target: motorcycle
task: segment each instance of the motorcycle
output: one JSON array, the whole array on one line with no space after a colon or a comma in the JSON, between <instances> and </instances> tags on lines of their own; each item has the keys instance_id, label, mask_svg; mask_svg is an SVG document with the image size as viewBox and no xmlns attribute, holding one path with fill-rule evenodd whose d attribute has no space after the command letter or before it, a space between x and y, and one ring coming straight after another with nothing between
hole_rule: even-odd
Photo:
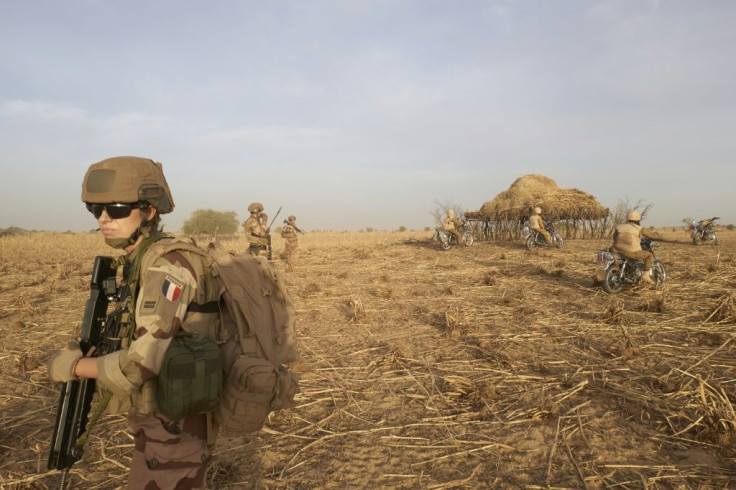
<instances>
[{"instance_id":1,"label":"motorcycle","mask_svg":"<svg viewBox=\"0 0 736 490\"><path fill-rule=\"evenodd\" d=\"M597 265L596 277L605 291L610 294L618 293L627 287L637 284L644 273L648 273L644 268L644 260L628 259L625 255L607 250L596 250L594 260ZM641 237L641 249L650 252L655 256L652 267L652 278L657 289L663 288L666 281L666 272L663 264L657 257L653 249L659 245L646 237Z\"/></svg>"},{"instance_id":2,"label":"motorcycle","mask_svg":"<svg viewBox=\"0 0 736 490\"><path fill-rule=\"evenodd\" d=\"M436 230L434 239L440 241L440 245L443 250L448 250L454 245L458 245L456 236L452 233L439 227ZM461 233L462 241L465 246L470 246L474 243L474 238L470 229L465 223L455 228Z\"/></svg>"},{"instance_id":3,"label":"motorcycle","mask_svg":"<svg viewBox=\"0 0 736 490\"><path fill-rule=\"evenodd\" d=\"M714 217L710 219L705 219L696 224L692 221L690 228L693 245L699 245L703 243L711 243L717 244L717 234L715 228L715 221L719 219L719 217Z\"/></svg>"},{"instance_id":4,"label":"motorcycle","mask_svg":"<svg viewBox=\"0 0 736 490\"><path fill-rule=\"evenodd\" d=\"M552 245L547 242L542 234L535 230L530 229L528 226L524 226L523 231L527 249L531 250L537 247L544 246L553 246L561 249L564 243L562 238L555 230L554 223L550 220L545 220L545 230L549 233Z\"/></svg>"}]
</instances>

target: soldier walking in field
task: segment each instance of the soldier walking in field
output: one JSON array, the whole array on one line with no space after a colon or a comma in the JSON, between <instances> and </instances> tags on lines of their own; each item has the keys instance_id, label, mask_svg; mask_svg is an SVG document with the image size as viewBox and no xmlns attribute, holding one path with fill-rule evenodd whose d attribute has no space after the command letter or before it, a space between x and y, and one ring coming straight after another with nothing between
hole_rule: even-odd
<instances>
[{"instance_id":1,"label":"soldier walking in field","mask_svg":"<svg viewBox=\"0 0 736 490\"><path fill-rule=\"evenodd\" d=\"M288 268L291 269L293 268L296 252L298 248L298 240L297 233L302 231L296 226L296 216L291 215L284 221L284 225L280 232L281 236L284 240L284 252L287 262Z\"/></svg>"},{"instance_id":2,"label":"soldier walking in field","mask_svg":"<svg viewBox=\"0 0 736 490\"><path fill-rule=\"evenodd\" d=\"M262 204L258 202L249 204L248 209L250 216L243 224L244 232L249 245L249 251L253 256L264 255L268 255L268 216L263 212L264 208Z\"/></svg>"}]
</instances>

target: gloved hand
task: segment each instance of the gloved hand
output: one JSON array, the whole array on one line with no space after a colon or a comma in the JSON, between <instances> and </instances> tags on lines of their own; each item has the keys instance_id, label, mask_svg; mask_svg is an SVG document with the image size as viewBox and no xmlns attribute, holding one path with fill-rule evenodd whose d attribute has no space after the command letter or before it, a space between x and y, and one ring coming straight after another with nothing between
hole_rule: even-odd
<instances>
[{"instance_id":1,"label":"gloved hand","mask_svg":"<svg viewBox=\"0 0 736 490\"><path fill-rule=\"evenodd\" d=\"M75 339L70 339L67 348L56 353L46 362L49 379L53 382L66 382L78 378L74 375L73 370L77 363L83 356L79 343Z\"/></svg>"}]
</instances>

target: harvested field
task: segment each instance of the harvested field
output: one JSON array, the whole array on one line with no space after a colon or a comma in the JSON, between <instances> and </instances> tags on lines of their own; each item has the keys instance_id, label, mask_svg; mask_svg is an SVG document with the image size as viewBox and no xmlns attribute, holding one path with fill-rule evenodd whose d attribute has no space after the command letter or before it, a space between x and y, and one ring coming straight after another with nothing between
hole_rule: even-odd
<instances>
[{"instance_id":1,"label":"harvested field","mask_svg":"<svg viewBox=\"0 0 736 490\"><path fill-rule=\"evenodd\" d=\"M719 246L693 247L682 230L663 230L664 235L678 243L663 243L658 250L668 272L668 287L662 292L636 288L611 297L593 284L593 251L608 245L606 240L568 240L563 251L549 248L528 252L520 242L484 242L443 252L422 233L316 233L299 236L301 249L293 271L284 273L297 306L301 359L292 367L302 378L296 408L273 415L266 428L255 436L220 438L209 477L211 488L648 488L726 488L736 486L736 292L736 233L719 229ZM45 471L58 388L48 382L43 361L79 327L94 255L110 253L98 235L38 234L0 238L0 409L0 488L58 488L60 473ZM121 416L104 416L91 437L83 460L70 471L73 488L120 488L126 483L131 443ZM245 250L245 241L229 241L228 248ZM281 250L280 237L273 237L276 250Z\"/></svg>"}]
</instances>

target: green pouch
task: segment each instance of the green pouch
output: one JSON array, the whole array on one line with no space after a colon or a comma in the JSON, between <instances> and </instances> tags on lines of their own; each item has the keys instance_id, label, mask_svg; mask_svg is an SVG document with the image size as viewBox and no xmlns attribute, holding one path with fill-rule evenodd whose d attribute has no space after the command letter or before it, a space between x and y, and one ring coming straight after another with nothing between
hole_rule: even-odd
<instances>
[{"instance_id":1,"label":"green pouch","mask_svg":"<svg viewBox=\"0 0 736 490\"><path fill-rule=\"evenodd\" d=\"M209 337L181 331L172 341L166 352L161 369L157 378L157 402L160 412L171 420L178 420L189 415L209 412L218 408L221 396L223 383L223 360L219 346Z\"/></svg>"}]
</instances>

